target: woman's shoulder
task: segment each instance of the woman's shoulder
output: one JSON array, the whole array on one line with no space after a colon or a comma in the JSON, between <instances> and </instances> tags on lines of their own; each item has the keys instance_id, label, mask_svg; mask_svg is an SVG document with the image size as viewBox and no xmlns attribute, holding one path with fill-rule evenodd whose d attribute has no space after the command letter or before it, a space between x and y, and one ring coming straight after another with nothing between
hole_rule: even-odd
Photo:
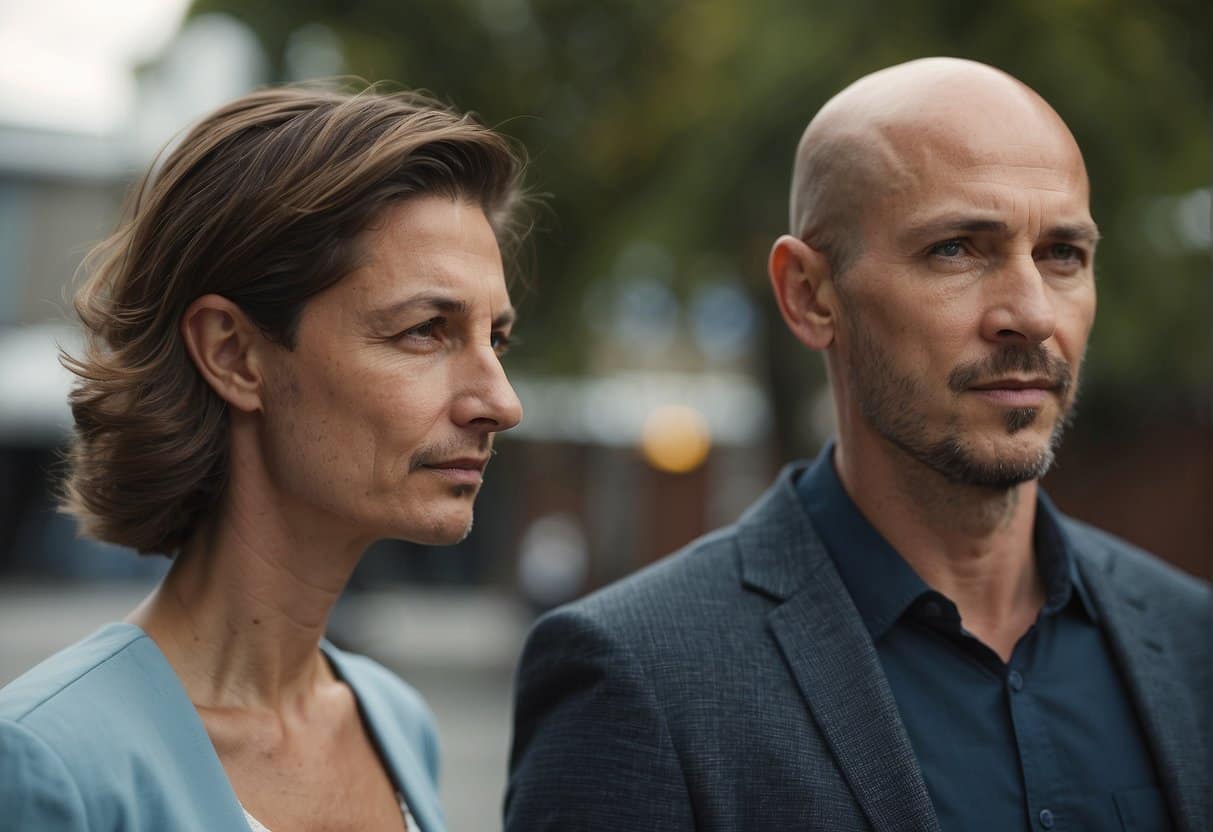
<instances>
[{"instance_id":1,"label":"woman's shoulder","mask_svg":"<svg viewBox=\"0 0 1213 832\"><path fill-rule=\"evenodd\" d=\"M14 815L23 819L15 828L72 829L134 817L165 819L171 812L171 806L151 805L163 794L170 797L225 782L207 770L203 741L187 697L164 657L141 629L127 624L110 624L85 639L53 655L0 690L0 813L8 820ZM163 788L147 791L147 784L155 782Z\"/></svg>"},{"instance_id":2,"label":"woman's shoulder","mask_svg":"<svg viewBox=\"0 0 1213 832\"><path fill-rule=\"evenodd\" d=\"M147 689L143 682L149 671L146 649L152 644L144 632L133 625L114 623L105 626L86 638L54 654L0 689L0 721L20 723L32 728L46 721L60 722L78 717L88 719L106 702L115 700L130 703L130 698Z\"/></svg>"},{"instance_id":3,"label":"woman's shoulder","mask_svg":"<svg viewBox=\"0 0 1213 832\"><path fill-rule=\"evenodd\" d=\"M78 785L61 756L36 733L18 722L0 718L0 814L14 829L85 830L88 824L85 802Z\"/></svg>"}]
</instances>

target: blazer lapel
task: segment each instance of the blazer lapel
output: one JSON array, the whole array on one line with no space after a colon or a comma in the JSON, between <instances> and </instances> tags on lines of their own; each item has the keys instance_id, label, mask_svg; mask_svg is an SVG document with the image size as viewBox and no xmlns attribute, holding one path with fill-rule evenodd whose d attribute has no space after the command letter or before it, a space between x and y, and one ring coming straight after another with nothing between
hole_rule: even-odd
<instances>
[{"instance_id":1,"label":"blazer lapel","mask_svg":"<svg viewBox=\"0 0 1213 832\"><path fill-rule=\"evenodd\" d=\"M421 762L412 751L412 742L402 728L390 705L380 699L373 688L357 686L355 673L350 673L341 652L325 642L325 652L338 673L354 693L367 725L396 784L401 790L407 802L409 810L422 832L443 832L445 826L439 806L431 799L429 790L420 787L430 779Z\"/></svg>"},{"instance_id":2,"label":"blazer lapel","mask_svg":"<svg viewBox=\"0 0 1213 832\"><path fill-rule=\"evenodd\" d=\"M420 763L410 749L409 741L395 726L395 720L390 714L380 714L374 706L367 706L367 720L378 739L387 762L395 775L415 821L422 832L442 832L445 828L437 806L429 799L428 791L424 792L419 789L419 785L429 779Z\"/></svg>"},{"instance_id":3,"label":"blazer lapel","mask_svg":"<svg viewBox=\"0 0 1213 832\"><path fill-rule=\"evenodd\" d=\"M1159 635L1163 630L1153 620L1149 602L1131 582L1113 580L1116 562L1101 550L1097 553L1079 549L1078 564L1122 671L1155 760L1161 782L1179 832L1204 832L1205 802L1204 787L1208 763L1197 739L1200 735L1199 724L1190 698L1179 685L1169 647Z\"/></svg>"},{"instance_id":4,"label":"blazer lapel","mask_svg":"<svg viewBox=\"0 0 1213 832\"><path fill-rule=\"evenodd\" d=\"M179 798L193 803L199 829L249 830L244 809L229 780L203 722L176 672L152 638L136 625L115 622L106 628L115 631L137 631L142 637L131 651L145 675L138 682L148 699L130 702L131 707L150 714L157 729L156 741L165 746L165 758L188 770L190 791Z\"/></svg>"},{"instance_id":5,"label":"blazer lapel","mask_svg":"<svg viewBox=\"0 0 1213 832\"><path fill-rule=\"evenodd\" d=\"M798 687L853 793L876 832L937 831L939 827L926 785L870 637L837 572L804 511L793 485L796 467L787 467L769 493L739 522L743 582L749 587L783 602L769 614L770 627Z\"/></svg>"}]
</instances>

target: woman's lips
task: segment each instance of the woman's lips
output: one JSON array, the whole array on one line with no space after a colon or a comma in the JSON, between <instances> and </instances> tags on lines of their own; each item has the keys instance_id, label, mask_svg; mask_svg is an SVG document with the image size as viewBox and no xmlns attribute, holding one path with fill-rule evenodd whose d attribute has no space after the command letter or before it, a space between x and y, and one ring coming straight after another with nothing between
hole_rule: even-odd
<instances>
[{"instance_id":1,"label":"woman's lips","mask_svg":"<svg viewBox=\"0 0 1213 832\"><path fill-rule=\"evenodd\" d=\"M483 471L488 459L472 458L466 458L439 462L425 465L424 468L454 484L467 485L480 485L483 480Z\"/></svg>"}]
</instances>

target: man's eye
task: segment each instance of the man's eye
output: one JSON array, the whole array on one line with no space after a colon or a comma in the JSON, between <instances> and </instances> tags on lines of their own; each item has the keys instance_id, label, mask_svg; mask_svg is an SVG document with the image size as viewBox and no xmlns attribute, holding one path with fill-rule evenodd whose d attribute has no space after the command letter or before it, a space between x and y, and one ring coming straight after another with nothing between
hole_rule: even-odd
<instances>
[{"instance_id":1,"label":"man's eye","mask_svg":"<svg viewBox=\"0 0 1213 832\"><path fill-rule=\"evenodd\" d=\"M1061 260L1082 261L1083 257L1083 252L1075 246L1064 243L1055 243L1048 246L1047 251L1047 255L1049 259Z\"/></svg>"},{"instance_id":2,"label":"man's eye","mask_svg":"<svg viewBox=\"0 0 1213 832\"><path fill-rule=\"evenodd\" d=\"M949 258L957 257L964 253L964 244L963 240L957 239L952 239L936 244L929 250L929 254L942 257Z\"/></svg>"}]
</instances>

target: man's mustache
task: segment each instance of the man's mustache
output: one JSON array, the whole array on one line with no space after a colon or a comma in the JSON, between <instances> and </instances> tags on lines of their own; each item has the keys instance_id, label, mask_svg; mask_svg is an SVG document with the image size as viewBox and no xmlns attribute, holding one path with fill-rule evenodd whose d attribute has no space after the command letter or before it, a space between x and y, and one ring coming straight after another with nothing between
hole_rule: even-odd
<instances>
[{"instance_id":1,"label":"man's mustache","mask_svg":"<svg viewBox=\"0 0 1213 832\"><path fill-rule=\"evenodd\" d=\"M1069 364L1062 359L1050 353L1041 345L1029 348L1007 347L985 359L958 366L948 376L948 386L953 392L960 393L977 384L993 381L1012 373L1045 378L1056 394L1064 399L1073 384L1073 374Z\"/></svg>"}]
</instances>

